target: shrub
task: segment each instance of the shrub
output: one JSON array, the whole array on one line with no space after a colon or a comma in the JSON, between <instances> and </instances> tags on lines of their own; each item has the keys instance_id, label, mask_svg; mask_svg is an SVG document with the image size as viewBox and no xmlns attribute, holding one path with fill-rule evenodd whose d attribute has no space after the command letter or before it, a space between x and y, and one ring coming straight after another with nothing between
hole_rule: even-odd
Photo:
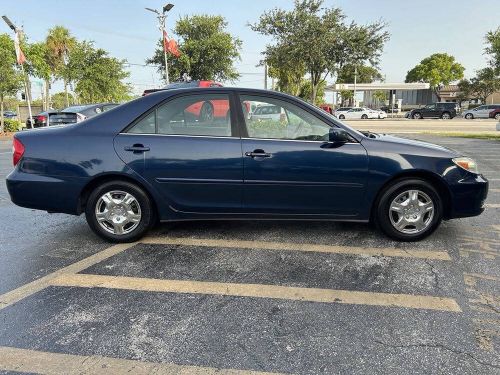
<instances>
[{"instance_id":1,"label":"shrub","mask_svg":"<svg viewBox=\"0 0 500 375\"><path fill-rule=\"evenodd\" d=\"M9 119L4 119L4 132L15 132L19 130L21 126L21 124L19 120Z\"/></svg>"}]
</instances>

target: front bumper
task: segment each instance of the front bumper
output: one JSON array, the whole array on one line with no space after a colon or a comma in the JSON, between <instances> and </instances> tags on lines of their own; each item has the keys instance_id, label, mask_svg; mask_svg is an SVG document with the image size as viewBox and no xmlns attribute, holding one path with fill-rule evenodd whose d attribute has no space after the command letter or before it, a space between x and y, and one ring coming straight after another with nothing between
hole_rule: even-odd
<instances>
[{"instance_id":1,"label":"front bumper","mask_svg":"<svg viewBox=\"0 0 500 375\"><path fill-rule=\"evenodd\" d=\"M481 214L485 208L485 203L488 193L489 183L485 176L468 173L466 177L460 180L451 187L452 191L451 204L450 210L448 218L459 218L476 216Z\"/></svg>"}]
</instances>

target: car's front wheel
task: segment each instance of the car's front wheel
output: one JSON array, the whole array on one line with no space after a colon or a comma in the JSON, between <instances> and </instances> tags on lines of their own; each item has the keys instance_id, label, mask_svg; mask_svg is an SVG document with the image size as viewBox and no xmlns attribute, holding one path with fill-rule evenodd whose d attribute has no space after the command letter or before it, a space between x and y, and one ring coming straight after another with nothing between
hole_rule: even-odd
<instances>
[{"instance_id":1,"label":"car's front wheel","mask_svg":"<svg viewBox=\"0 0 500 375\"><path fill-rule=\"evenodd\" d=\"M439 194L433 186L424 180L411 178L400 180L387 187L382 193L377 203L375 215L377 224L382 231L391 238L401 241L418 241L430 235L439 225L442 219L443 205L442 200Z\"/></svg>"},{"instance_id":2,"label":"car's front wheel","mask_svg":"<svg viewBox=\"0 0 500 375\"><path fill-rule=\"evenodd\" d=\"M414 119L421 119L422 117L422 115L418 112L417 112L413 114L412 117Z\"/></svg>"},{"instance_id":3,"label":"car's front wheel","mask_svg":"<svg viewBox=\"0 0 500 375\"><path fill-rule=\"evenodd\" d=\"M345 116L343 115L339 115L339 119L342 119L340 120L345 119Z\"/></svg>"},{"instance_id":4,"label":"car's front wheel","mask_svg":"<svg viewBox=\"0 0 500 375\"><path fill-rule=\"evenodd\" d=\"M109 181L97 187L93 190L88 198L85 211L87 221L92 230L101 237L109 241L116 242L132 242L141 238L149 229L154 224L155 216L151 201L146 193L136 185L125 181Z\"/></svg>"},{"instance_id":5,"label":"car's front wheel","mask_svg":"<svg viewBox=\"0 0 500 375\"><path fill-rule=\"evenodd\" d=\"M469 120L474 118L473 114L469 113L468 112L465 116L466 119L470 119Z\"/></svg>"},{"instance_id":6,"label":"car's front wheel","mask_svg":"<svg viewBox=\"0 0 500 375\"><path fill-rule=\"evenodd\" d=\"M441 119L451 119L451 114L447 112L445 112L441 115Z\"/></svg>"},{"instance_id":7,"label":"car's front wheel","mask_svg":"<svg viewBox=\"0 0 500 375\"><path fill-rule=\"evenodd\" d=\"M497 113L494 118L499 121L500 121L500 113Z\"/></svg>"}]
</instances>

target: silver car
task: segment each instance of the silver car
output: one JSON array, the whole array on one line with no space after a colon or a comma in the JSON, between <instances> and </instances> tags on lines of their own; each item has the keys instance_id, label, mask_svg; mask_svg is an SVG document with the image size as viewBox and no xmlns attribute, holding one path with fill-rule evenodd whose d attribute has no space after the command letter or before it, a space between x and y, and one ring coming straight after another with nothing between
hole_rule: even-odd
<instances>
[{"instance_id":1,"label":"silver car","mask_svg":"<svg viewBox=\"0 0 500 375\"><path fill-rule=\"evenodd\" d=\"M482 105L467 111L463 112L463 117L467 119L482 118L489 118L489 116L490 112L498 108L500 108L500 104L492 104L490 105Z\"/></svg>"}]
</instances>

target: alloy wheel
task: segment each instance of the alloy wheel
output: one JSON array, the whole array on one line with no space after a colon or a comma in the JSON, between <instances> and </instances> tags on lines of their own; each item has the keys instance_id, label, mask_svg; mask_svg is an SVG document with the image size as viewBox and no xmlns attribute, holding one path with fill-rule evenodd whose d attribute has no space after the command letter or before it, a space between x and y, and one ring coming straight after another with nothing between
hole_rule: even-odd
<instances>
[{"instance_id":1,"label":"alloy wheel","mask_svg":"<svg viewBox=\"0 0 500 375\"><path fill-rule=\"evenodd\" d=\"M138 200L131 194L124 191L115 190L113 191L107 192L100 197L95 207L95 214L98 224L107 232L117 235L124 235L129 233L136 229L140 222L142 217L141 210Z\"/></svg>"},{"instance_id":2,"label":"alloy wheel","mask_svg":"<svg viewBox=\"0 0 500 375\"><path fill-rule=\"evenodd\" d=\"M435 208L432 200L427 194L420 190L411 189L413 190L406 190L395 197L389 207L389 215L390 221L393 227L400 232L406 234L417 234L422 232L428 228L431 225L434 215Z\"/></svg>"}]
</instances>

